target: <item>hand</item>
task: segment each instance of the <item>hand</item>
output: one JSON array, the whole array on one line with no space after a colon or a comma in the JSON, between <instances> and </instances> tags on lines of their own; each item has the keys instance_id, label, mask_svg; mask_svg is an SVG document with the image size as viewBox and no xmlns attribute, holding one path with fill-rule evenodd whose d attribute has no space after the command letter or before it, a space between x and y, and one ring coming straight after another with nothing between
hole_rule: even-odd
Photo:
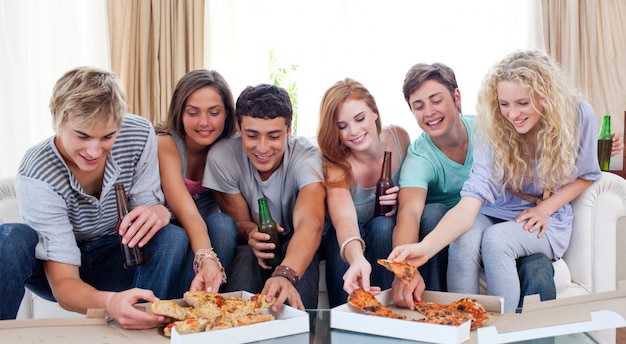
<instances>
[{"instance_id":1,"label":"hand","mask_svg":"<svg viewBox=\"0 0 626 344\"><path fill-rule=\"evenodd\" d=\"M202 262L200 271L196 275L192 281L190 288L190 291L199 291L218 292L219 288L222 283L222 272L219 266L216 261L210 258L205 258Z\"/></svg>"},{"instance_id":2,"label":"hand","mask_svg":"<svg viewBox=\"0 0 626 344\"><path fill-rule=\"evenodd\" d=\"M288 279L279 276L277 277L272 277L267 280L261 293L266 295L268 302L275 298L276 301L272 307L272 311L276 312L281 308L285 301L288 301L290 306L301 310L305 310L302 300L298 292Z\"/></svg>"},{"instance_id":3,"label":"hand","mask_svg":"<svg viewBox=\"0 0 626 344\"><path fill-rule=\"evenodd\" d=\"M166 317L150 314L135 308L133 305L142 300L153 302L159 299L155 297L152 291L138 288L135 288L120 292L111 292L108 297L105 308L107 315L113 318L125 329L150 329L167 323L170 319Z\"/></svg>"},{"instance_id":4,"label":"hand","mask_svg":"<svg viewBox=\"0 0 626 344\"><path fill-rule=\"evenodd\" d=\"M613 140L611 154L611 156L616 156L624 147L624 141L623 137L621 133L614 133L612 134Z\"/></svg>"},{"instance_id":5,"label":"hand","mask_svg":"<svg viewBox=\"0 0 626 344\"><path fill-rule=\"evenodd\" d=\"M398 246L392 250L390 254L387 259L397 262L404 262L418 267L424 264L430 259L427 248L421 243L415 243L413 244L407 244Z\"/></svg>"},{"instance_id":6,"label":"hand","mask_svg":"<svg viewBox=\"0 0 626 344\"><path fill-rule=\"evenodd\" d=\"M258 263L263 269L270 269L273 267L267 266L264 262L264 260L273 258L275 254L266 251L274 249L275 244L266 242L270 239L270 235L266 233L262 233L257 230L248 233L248 243L252 249L253 253L257 257ZM284 232L284 228L277 224L278 232L280 233Z\"/></svg>"},{"instance_id":7,"label":"hand","mask_svg":"<svg viewBox=\"0 0 626 344\"><path fill-rule=\"evenodd\" d=\"M371 266L364 256L362 256L352 262L343 277L344 283L343 288L349 295L353 290L361 288L375 295L379 295L381 291L380 287L376 287L370 286L370 282Z\"/></svg>"},{"instance_id":8,"label":"hand","mask_svg":"<svg viewBox=\"0 0 626 344\"><path fill-rule=\"evenodd\" d=\"M386 216L392 216L397 212L398 204L397 200L398 198L398 193L401 189L397 186L393 186L385 191L385 194L379 197L379 201L381 205L392 205L393 209L389 212L384 215Z\"/></svg>"},{"instance_id":9,"label":"hand","mask_svg":"<svg viewBox=\"0 0 626 344\"><path fill-rule=\"evenodd\" d=\"M392 292L393 300L394 304L400 307L404 307L413 310L415 301L421 301L421 296L426 287L423 279L420 273L417 271L410 283L407 285L398 278L394 278L392 285Z\"/></svg>"},{"instance_id":10,"label":"hand","mask_svg":"<svg viewBox=\"0 0 626 344\"><path fill-rule=\"evenodd\" d=\"M128 244L129 247L133 247L137 245L141 247L145 246L154 235L169 222L169 215L165 215L164 216L163 209L169 214L169 213L165 207L161 205L147 207L145 206L139 206L135 208L126 215L120 225L119 233L118 234L123 236L122 241L123 244Z\"/></svg>"},{"instance_id":11,"label":"hand","mask_svg":"<svg viewBox=\"0 0 626 344\"><path fill-rule=\"evenodd\" d=\"M525 221L527 222L524 224L523 229L531 233L537 230L539 230L537 237L540 238L544 235L547 228L548 219L551 214L549 214L543 211L541 205L535 207L526 209L515 219L516 224Z\"/></svg>"}]
</instances>

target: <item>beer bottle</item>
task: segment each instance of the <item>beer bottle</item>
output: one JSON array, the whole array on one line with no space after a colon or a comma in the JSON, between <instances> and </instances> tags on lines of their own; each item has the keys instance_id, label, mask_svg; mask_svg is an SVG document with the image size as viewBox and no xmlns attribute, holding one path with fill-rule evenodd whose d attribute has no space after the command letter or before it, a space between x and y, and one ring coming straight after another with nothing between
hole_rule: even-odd
<instances>
[{"instance_id":1,"label":"beer bottle","mask_svg":"<svg viewBox=\"0 0 626 344\"><path fill-rule=\"evenodd\" d=\"M115 187L115 191L118 216L117 227L124 268L128 269L142 264L145 262L144 258L143 249L136 245L131 248L126 244L122 244L122 237L119 233L119 228L123 219L129 211L128 200L124 188L122 184L117 184Z\"/></svg>"},{"instance_id":2,"label":"beer bottle","mask_svg":"<svg viewBox=\"0 0 626 344\"><path fill-rule=\"evenodd\" d=\"M381 176L376 185L376 195L375 212L374 216L383 216L392 210L394 206L388 205L380 205L380 196L384 195L386 191L390 188L394 186L393 182L391 178L391 160L392 152L388 151L385 151L384 154L383 166L382 167Z\"/></svg>"},{"instance_id":3,"label":"beer bottle","mask_svg":"<svg viewBox=\"0 0 626 344\"><path fill-rule=\"evenodd\" d=\"M275 244L275 249L265 251L268 253L273 253L274 257L271 259L267 259L263 262L268 266L273 267L280 265L282 258L282 254L277 224L272 218L267 202L265 198L258 199L259 211L259 218L258 231L262 233L266 233L270 235L270 239L266 242Z\"/></svg>"},{"instance_id":4,"label":"beer bottle","mask_svg":"<svg viewBox=\"0 0 626 344\"><path fill-rule=\"evenodd\" d=\"M601 129L598 136L598 146L597 151L599 164L602 171L609 171L612 143L612 138L610 126L610 115L604 115L602 124Z\"/></svg>"}]
</instances>

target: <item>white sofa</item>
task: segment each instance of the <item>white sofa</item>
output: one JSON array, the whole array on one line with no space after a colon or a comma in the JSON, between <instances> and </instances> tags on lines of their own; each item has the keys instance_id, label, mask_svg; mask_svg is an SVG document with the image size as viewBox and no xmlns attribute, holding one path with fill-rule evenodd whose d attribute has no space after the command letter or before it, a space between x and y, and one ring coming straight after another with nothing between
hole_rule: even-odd
<instances>
[{"instance_id":1,"label":"white sofa","mask_svg":"<svg viewBox=\"0 0 626 344\"><path fill-rule=\"evenodd\" d=\"M573 233L570 246L563 259L554 263L555 271L555 280L558 298L611 290L617 287L617 260L618 254L617 249L626 250L618 241L618 220L626 217L626 180L614 174L603 172L603 178L593 184L573 202L575 216ZM77 316L77 313L68 312L61 309L57 304L43 300L27 290L18 315L19 318L35 318ZM13 186L13 178L0 179L0 223L21 221L17 202ZM324 274L322 269L320 284L320 307L328 306ZM619 221L622 228L626 222Z\"/></svg>"}]
</instances>

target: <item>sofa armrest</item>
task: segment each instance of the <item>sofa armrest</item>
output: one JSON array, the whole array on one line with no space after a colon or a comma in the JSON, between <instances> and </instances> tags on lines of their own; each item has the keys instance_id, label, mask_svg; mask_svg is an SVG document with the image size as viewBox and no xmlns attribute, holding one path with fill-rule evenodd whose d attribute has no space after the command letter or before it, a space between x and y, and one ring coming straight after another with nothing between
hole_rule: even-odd
<instances>
[{"instance_id":1,"label":"sofa armrest","mask_svg":"<svg viewBox=\"0 0 626 344\"><path fill-rule=\"evenodd\" d=\"M616 175L606 172L602 172L602 178L596 181L572 202L574 216L573 231L569 247L563 257L569 267L573 282L580 284L593 293L616 289L616 261L617 223L618 219L626 216L626 180Z\"/></svg>"}]
</instances>

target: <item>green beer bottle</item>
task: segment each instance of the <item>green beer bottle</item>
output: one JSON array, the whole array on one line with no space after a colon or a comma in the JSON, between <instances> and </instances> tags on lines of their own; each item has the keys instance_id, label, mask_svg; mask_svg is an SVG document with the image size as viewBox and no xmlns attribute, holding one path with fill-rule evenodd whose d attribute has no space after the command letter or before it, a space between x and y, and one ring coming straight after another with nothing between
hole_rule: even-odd
<instances>
[{"instance_id":1,"label":"green beer bottle","mask_svg":"<svg viewBox=\"0 0 626 344\"><path fill-rule=\"evenodd\" d=\"M600 169L603 171L609 171L612 143L612 138L610 126L610 115L604 115L602 124L601 129L598 136L598 148L597 152Z\"/></svg>"},{"instance_id":2,"label":"green beer bottle","mask_svg":"<svg viewBox=\"0 0 626 344\"><path fill-rule=\"evenodd\" d=\"M266 252L275 254L272 259L266 259L265 262L266 265L273 267L280 265L282 258L281 248L280 241L277 224L272 218L267 202L265 198L258 199L259 211L259 218L258 231L262 233L266 233L270 235L270 239L266 242L275 244L275 249L266 251Z\"/></svg>"}]
</instances>

